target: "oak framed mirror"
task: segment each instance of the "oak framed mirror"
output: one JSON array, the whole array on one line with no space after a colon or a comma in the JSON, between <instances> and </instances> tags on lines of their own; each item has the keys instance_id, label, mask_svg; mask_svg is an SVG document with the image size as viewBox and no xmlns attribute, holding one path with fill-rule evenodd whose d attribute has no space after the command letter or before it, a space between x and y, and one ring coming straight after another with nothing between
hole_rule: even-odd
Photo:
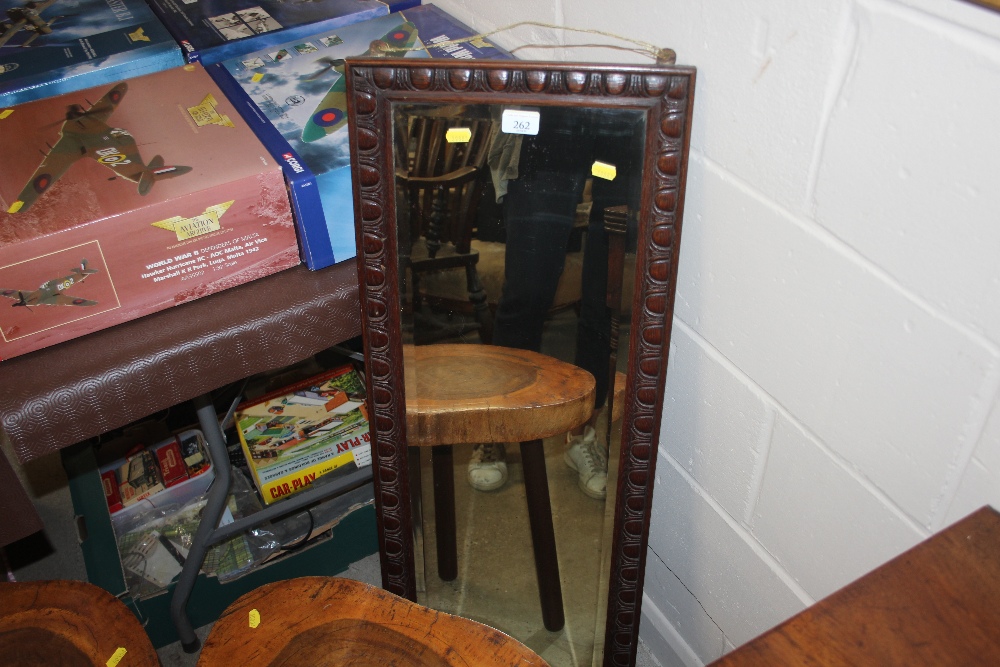
<instances>
[{"instance_id":1,"label":"oak framed mirror","mask_svg":"<svg viewBox=\"0 0 1000 667\"><path fill-rule=\"evenodd\" d=\"M693 67L528 62L355 59L347 61L348 105L366 361L374 447L376 496L383 588L428 606L486 623L522 641L553 665L634 664L636 651L649 520L677 271L695 76Z\"/></svg>"}]
</instances>

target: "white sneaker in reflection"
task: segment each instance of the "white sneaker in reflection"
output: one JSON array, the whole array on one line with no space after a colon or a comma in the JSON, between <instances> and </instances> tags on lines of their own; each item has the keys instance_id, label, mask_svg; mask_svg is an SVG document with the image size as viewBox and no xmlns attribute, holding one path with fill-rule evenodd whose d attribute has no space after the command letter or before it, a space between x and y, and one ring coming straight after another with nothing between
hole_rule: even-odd
<instances>
[{"instance_id":1,"label":"white sneaker in reflection","mask_svg":"<svg viewBox=\"0 0 1000 667\"><path fill-rule=\"evenodd\" d=\"M595 430L591 426L586 426L582 435L574 435L568 440L569 447L564 455L564 460L569 467L578 473L578 480L580 488L587 496L597 499L605 499L607 491L607 471L608 465L607 456L602 445L597 442Z\"/></svg>"},{"instance_id":2,"label":"white sneaker in reflection","mask_svg":"<svg viewBox=\"0 0 1000 667\"><path fill-rule=\"evenodd\" d=\"M492 491L500 488L506 483L508 476L505 448L504 443L482 443L474 445L472 455L468 465L468 479L470 486L479 491Z\"/></svg>"}]
</instances>

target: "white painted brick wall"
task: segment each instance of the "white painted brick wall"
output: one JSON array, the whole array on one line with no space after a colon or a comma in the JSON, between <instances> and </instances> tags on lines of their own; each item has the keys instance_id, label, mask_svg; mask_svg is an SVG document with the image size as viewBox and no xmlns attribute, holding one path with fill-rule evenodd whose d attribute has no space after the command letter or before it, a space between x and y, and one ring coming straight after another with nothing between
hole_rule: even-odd
<instances>
[{"instance_id":1,"label":"white painted brick wall","mask_svg":"<svg viewBox=\"0 0 1000 667\"><path fill-rule=\"evenodd\" d=\"M749 0L741 3L641 0L610 6L600 0L512 0L496 3L442 0L436 3L483 31L526 20L605 30L677 49L679 61L699 68L674 333L652 519L641 637L664 664L695 665L739 645L812 602L984 504L1000 505L1000 260L1000 130L1000 15L959 0ZM566 45L602 40L593 36L528 26L495 36L506 47L542 42ZM518 49L519 57L644 62L635 54L608 49Z\"/></svg>"},{"instance_id":2,"label":"white painted brick wall","mask_svg":"<svg viewBox=\"0 0 1000 667\"><path fill-rule=\"evenodd\" d=\"M649 547L690 593L708 616L736 644L748 641L760 632L803 608L803 595L766 554L757 542L743 530L686 475L669 455L661 452L658 463L652 513L658 528L649 535ZM682 608L691 606L681 601L670 601Z\"/></svg>"},{"instance_id":3,"label":"white painted brick wall","mask_svg":"<svg viewBox=\"0 0 1000 667\"><path fill-rule=\"evenodd\" d=\"M922 533L852 471L784 415L778 415L768 455L768 463L752 525L753 535L814 600L824 597L918 542Z\"/></svg>"}]
</instances>

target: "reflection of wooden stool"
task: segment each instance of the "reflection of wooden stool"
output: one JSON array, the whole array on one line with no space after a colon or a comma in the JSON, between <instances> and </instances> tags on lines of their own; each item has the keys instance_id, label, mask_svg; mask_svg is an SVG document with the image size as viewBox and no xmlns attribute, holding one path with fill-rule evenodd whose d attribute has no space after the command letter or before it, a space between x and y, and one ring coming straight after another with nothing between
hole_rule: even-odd
<instances>
[{"instance_id":1,"label":"reflection of wooden stool","mask_svg":"<svg viewBox=\"0 0 1000 667\"><path fill-rule=\"evenodd\" d=\"M544 626L552 631L560 630L565 622L542 439L567 432L588 420L593 410L595 382L590 372L535 352L485 345L444 344L404 348L404 363L408 446L432 446L439 575L448 582L458 575L454 496L454 476L451 445L484 442L520 442L528 510Z\"/></svg>"},{"instance_id":2,"label":"reflection of wooden stool","mask_svg":"<svg viewBox=\"0 0 1000 667\"><path fill-rule=\"evenodd\" d=\"M419 667L440 667L474 665L547 665L544 661L526 647L503 633L473 621L432 610L361 582L333 577L304 577L265 585L239 598L228 607L210 631L199 659L198 666L251 667L278 664L317 667L352 665L393 665ZM250 627L254 609L259 619L258 627Z\"/></svg>"},{"instance_id":3,"label":"reflection of wooden stool","mask_svg":"<svg viewBox=\"0 0 1000 667\"><path fill-rule=\"evenodd\" d=\"M120 664L153 667L160 664L157 654L139 621L123 603L105 590L86 582L58 580L35 582L0 583L0 665L32 666L37 665L83 666L104 665L121 649L126 650Z\"/></svg>"}]
</instances>

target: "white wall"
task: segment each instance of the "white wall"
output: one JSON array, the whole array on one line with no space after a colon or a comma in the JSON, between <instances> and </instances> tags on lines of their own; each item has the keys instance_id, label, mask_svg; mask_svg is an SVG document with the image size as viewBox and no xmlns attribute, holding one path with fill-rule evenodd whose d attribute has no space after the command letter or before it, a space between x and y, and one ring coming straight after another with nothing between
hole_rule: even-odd
<instances>
[{"instance_id":1,"label":"white wall","mask_svg":"<svg viewBox=\"0 0 1000 667\"><path fill-rule=\"evenodd\" d=\"M648 556L642 639L663 664L699 664L716 658L984 504L1000 501L1000 15L957 0L637 0L612 4L599 0L438 1L438 5L483 31L526 19L608 31L677 49L679 62L699 68L675 321ZM598 36L522 27L495 36L507 48L539 41L574 43L605 41ZM597 49L526 50L519 57L650 62L631 53Z\"/></svg>"}]
</instances>

